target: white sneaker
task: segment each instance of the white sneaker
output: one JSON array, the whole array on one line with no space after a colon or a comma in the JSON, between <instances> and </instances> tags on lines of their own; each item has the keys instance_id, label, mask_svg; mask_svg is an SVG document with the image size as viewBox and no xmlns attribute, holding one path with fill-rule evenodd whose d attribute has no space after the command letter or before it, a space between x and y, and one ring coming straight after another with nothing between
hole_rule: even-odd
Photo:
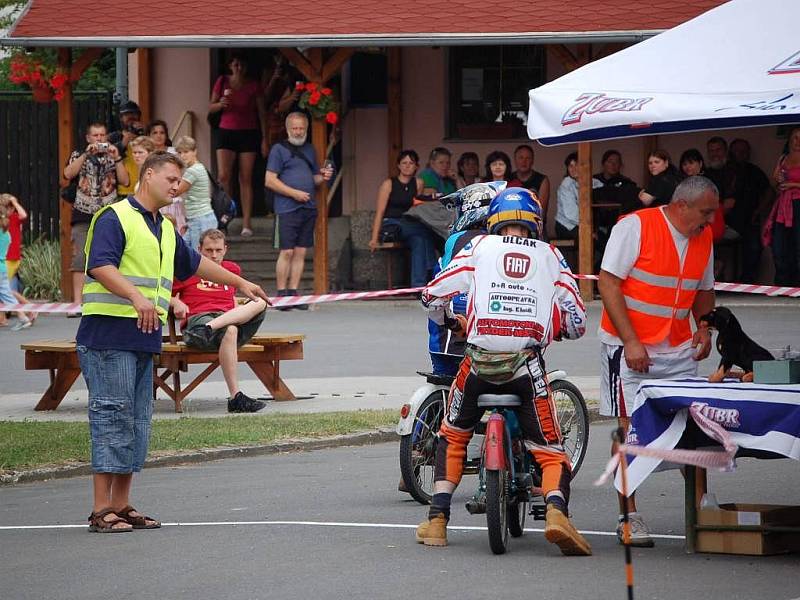
<instances>
[{"instance_id":1,"label":"white sneaker","mask_svg":"<svg viewBox=\"0 0 800 600\"><path fill-rule=\"evenodd\" d=\"M19 331L28 328L32 326L32 321L28 319L29 320L19 320L16 324L11 327L11 331Z\"/></svg>"},{"instance_id":2,"label":"white sneaker","mask_svg":"<svg viewBox=\"0 0 800 600\"><path fill-rule=\"evenodd\" d=\"M633 547L654 547L654 541L650 535L648 528L641 515L637 512L629 513L630 537L630 545ZM620 544L624 544L624 540L622 516L620 516L616 531L618 539Z\"/></svg>"}]
</instances>

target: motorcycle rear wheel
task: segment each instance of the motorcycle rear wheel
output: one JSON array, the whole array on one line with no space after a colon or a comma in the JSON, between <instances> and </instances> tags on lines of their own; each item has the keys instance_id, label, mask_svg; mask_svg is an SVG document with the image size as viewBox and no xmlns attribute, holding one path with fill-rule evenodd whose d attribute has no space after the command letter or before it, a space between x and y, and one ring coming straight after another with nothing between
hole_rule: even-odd
<instances>
[{"instance_id":1,"label":"motorcycle rear wheel","mask_svg":"<svg viewBox=\"0 0 800 600\"><path fill-rule=\"evenodd\" d=\"M509 528L509 508L508 499L509 475L507 470L488 470L485 472L486 478L486 512L489 541L490 548L494 554L503 554L507 551Z\"/></svg>"}]
</instances>

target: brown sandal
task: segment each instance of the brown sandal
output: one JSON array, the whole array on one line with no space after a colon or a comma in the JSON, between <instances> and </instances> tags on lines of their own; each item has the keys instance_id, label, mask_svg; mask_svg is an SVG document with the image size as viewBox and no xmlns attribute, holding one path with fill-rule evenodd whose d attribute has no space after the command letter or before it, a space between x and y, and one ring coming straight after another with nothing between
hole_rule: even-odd
<instances>
[{"instance_id":1,"label":"brown sandal","mask_svg":"<svg viewBox=\"0 0 800 600\"><path fill-rule=\"evenodd\" d=\"M133 527L113 527L120 523L129 523L126 519L121 518L113 509L109 508L102 511L90 513L88 520L90 532L105 533L109 533L128 532L132 531ZM109 513L115 517L107 521L105 518Z\"/></svg>"},{"instance_id":2,"label":"brown sandal","mask_svg":"<svg viewBox=\"0 0 800 600\"><path fill-rule=\"evenodd\" d=\"M138 512L134 507L129 505L115 512L126 522L132 525L133 529L156 529L161 527L161 523L151 517L139 515L140 516L132 516L131 513Z\"/></svg>"}]
</instances>

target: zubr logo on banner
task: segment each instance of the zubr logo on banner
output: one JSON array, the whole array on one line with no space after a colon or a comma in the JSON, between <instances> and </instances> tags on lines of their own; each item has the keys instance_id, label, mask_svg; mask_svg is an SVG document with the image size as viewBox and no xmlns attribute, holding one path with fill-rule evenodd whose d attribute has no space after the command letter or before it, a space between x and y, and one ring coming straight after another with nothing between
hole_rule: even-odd
<instances>
[{"instance_id":1,"label":"zubr logo on banner","mask_svg":"<svg viewBox=\"0 0 800 600\"><path fill-rule=\"evenodd\" d=\"M575 102L564 114L561 121L564 126L581 122L584 115L591 115L596 113L627 112L639 111L644 105L653 100L653 97L635 98L628 98L610 97L603 93L586 93L580 95Z\"/></svg>"}]
</instances>

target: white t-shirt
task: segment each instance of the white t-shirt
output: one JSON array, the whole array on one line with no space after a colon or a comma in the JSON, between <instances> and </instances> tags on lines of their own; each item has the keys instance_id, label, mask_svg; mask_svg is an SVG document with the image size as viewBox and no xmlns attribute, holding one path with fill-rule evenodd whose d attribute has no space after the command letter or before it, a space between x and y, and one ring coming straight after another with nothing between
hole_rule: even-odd
<instances>
[{"instance_id":1,"label":"white t-shirt","mask_svg":"<svg viewBox=\"0 0 800 600\"><path fill-rule=\"evenodd\" d=\"M639 256L641 240L641 220L633 214L622 219L613 228L602 259L601 269L623 280L627 278ZM665 214L665 218L677 250L682 270L689 242L689 238L680 233L670 222ZM659 354L677 352L691 346L691 339L678 346L670 346L669 340L666 339L654 345L644 344L648 354L654 353ZM714 268L713 247L711 252L698 289L703 290L712 290L714 286ZM611 345L624 345L620 339L599 328L598 335L600 342ZM659 207L663 214L665 207Z\"/></svg>"}]
</instances>

